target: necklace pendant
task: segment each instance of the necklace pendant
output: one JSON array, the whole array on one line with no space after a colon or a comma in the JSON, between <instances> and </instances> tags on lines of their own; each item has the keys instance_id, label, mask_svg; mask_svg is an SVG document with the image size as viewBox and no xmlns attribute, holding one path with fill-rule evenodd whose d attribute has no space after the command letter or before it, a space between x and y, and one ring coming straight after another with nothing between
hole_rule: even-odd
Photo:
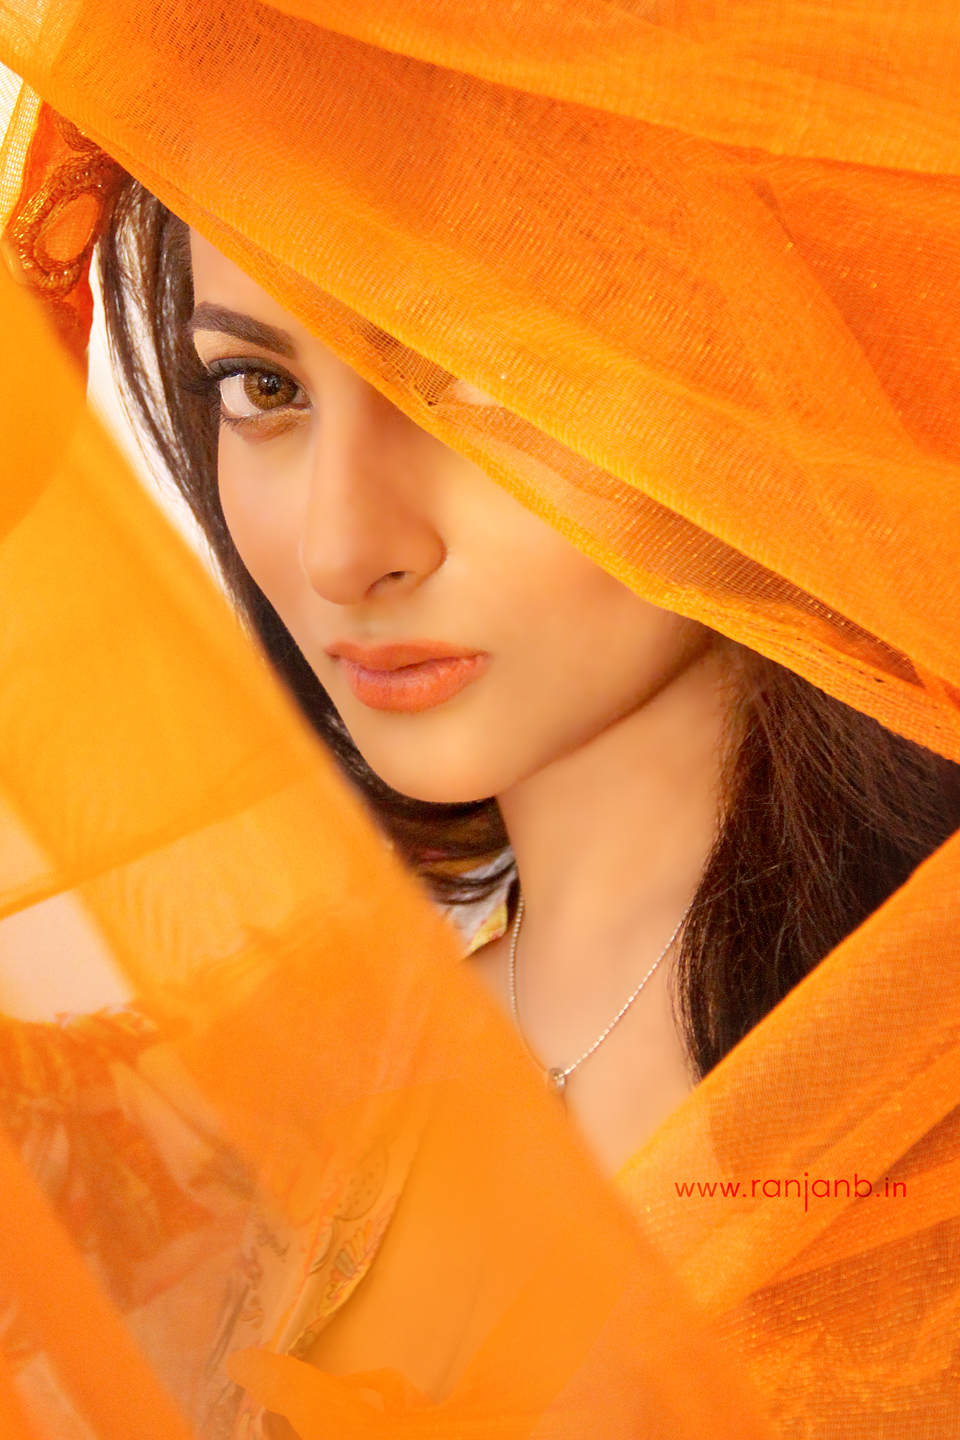
<instances>
[{"instance_id":1,"label":"necklace pendant","mask_svg":"<svg viewBox=\"0 0 960 1440\"><path fill-rule=\"evenodd\" d=\"M558 1067L552 1067L544 1072L545 1083L550 1093L562 1098L566 1087L567 1077L563 1069Z\"/></svg>"}]
</instances>

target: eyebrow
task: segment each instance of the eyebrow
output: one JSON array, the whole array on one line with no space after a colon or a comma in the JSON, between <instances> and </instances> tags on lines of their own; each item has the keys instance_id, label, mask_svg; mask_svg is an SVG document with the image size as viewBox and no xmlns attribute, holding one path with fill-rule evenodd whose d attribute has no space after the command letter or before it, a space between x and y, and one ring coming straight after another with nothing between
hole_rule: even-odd
<instances>
[{"instance_id":1,"label":"eyebrow","mask_svg":"<svg viewBox=\"0 0 960 1440\"><path fill-rule=\"evenodd\" d=\"M291 336L285 331L254 319L250 316L219 305L201 301L184 327L186 332L191 338L197 331L212 331L226 334L292 359L297 357L297 349Z\"/></svg>"}]
</instances>

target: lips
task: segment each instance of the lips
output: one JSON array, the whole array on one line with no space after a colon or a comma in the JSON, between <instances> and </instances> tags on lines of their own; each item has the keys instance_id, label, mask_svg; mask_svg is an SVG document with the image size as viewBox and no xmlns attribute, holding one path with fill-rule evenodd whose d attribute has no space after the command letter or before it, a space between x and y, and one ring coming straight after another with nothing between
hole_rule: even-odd
<instances>
[{"instance_id":1,"label":"lips","mask_svg":"<svg viewBox=\"0 0 960 1440\"><path fill-rule=\"evenodd\" d=\"M370 709L405 713L416 713L439 705L450 699L479 677L487 667L491 656L484 652L468 652L441 642L409 641L369 645L338 641L325 652L334 660L355 697Z\"/></svg>"}]
</instances>

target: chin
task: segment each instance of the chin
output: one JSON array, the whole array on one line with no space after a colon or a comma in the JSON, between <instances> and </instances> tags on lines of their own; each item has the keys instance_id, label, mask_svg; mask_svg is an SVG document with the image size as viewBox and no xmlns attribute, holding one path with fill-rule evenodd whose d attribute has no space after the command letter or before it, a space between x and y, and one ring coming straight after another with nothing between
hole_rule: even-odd
<instances>
[{"instance_id":1,"label":"chin","mask_svg":"<svg viewBox=\"0 0 960 1440\"><path fill-rule=\"evenodd\" d=\"M459 753L447 757L440 753L384 753L384 747L375 744L367 745L355 733L352 737L364 760L377 777L392 789L413 800L436 804L468 804L488 799L502 788L503 770L502 763L494 767L485 766L478 756L479 763L465 763L465 751L458 748Z\"/></svg>"},{"instance_id":2,"label":"chin","mask_svg":"<svg viewBox=\"0 0 960 1440\"><path fill-rule=\"evenodd\" d=\"M375 766L368 761L370 766L381 780L395 791L412 800L435 804L469 804L488 799L496 793L491 787L467 776L449 775L443 773L426 775L421 771L412 773L405 767Z\"/></svg>"}]
</instances>

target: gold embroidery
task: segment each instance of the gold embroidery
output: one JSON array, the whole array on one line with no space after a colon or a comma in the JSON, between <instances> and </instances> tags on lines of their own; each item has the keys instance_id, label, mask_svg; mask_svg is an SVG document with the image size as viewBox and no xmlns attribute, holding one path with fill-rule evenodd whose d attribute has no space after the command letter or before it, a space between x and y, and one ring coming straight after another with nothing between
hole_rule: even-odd
<instances>
[{"instance_id":1,"label":"gold embroidery","mask_svg":"<svg viewBox=\"0 0 960 1440\"><path fill-rule=\"evenodd\" d=\"M115 162L65 118L43 106L25 168L23 189L6 228L5 237L24 279L43 302L63 339L81 359L87 342L92 311L88 277L91 255L125 174Z\"/></svg>"}]
</instances>

